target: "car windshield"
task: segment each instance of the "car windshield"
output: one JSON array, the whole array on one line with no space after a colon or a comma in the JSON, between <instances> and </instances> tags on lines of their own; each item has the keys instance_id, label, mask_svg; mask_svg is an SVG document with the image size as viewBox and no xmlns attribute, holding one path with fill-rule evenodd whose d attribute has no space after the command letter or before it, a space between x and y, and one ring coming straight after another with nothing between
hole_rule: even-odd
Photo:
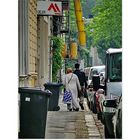
<instances>
[{"instance_id":1,"label":"car windshield","mask_svg":"<svg viewBox=\"0 0 140 140\"><path fill-rule=\"evenodd\" d=\"M111 54L110 57L110 63L109 70L110 68L109 72L110 70L109 75L110 81L122 81L122 53L114 53L116 54Z\"/></svg>"},{"instance_id":2,"label":"car windshield","mask_svg":"<svg viewBox=\"0 0 140 140\"><path fill-rule=\"evenodd\" d=\"M92 76L95 75L99 75L101 71L102 72L105 72L105 66L101 66L93 68L91 70L89 79L92 80Z\"/></svg>"}]
</instances>

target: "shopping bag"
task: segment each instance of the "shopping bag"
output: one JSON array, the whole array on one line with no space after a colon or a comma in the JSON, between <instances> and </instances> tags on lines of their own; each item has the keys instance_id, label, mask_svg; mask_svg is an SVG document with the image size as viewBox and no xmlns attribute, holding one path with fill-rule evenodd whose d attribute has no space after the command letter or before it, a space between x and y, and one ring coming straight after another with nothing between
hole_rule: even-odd
<instances>
[{"instance_id":1,"label":"shopping bag","mask_svg":"<svg viewBox=\"0 0 140 140\"><path fill-rule=\"evenodd\" d=\"M71 103L72 99L72 96L71 91L69 91L65 90L63 97L63 102L67 104L70 103Z\"/></svg>"}]
</instances>

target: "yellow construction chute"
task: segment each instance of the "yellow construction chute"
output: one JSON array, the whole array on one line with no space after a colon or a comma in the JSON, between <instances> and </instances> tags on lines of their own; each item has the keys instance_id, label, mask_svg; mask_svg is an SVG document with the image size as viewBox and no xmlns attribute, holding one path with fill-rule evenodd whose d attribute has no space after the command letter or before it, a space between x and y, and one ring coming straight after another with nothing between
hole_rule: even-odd
<instances>
[{"instance_id":1,"label":"yellow construction chute","mask_svg":"<svg viewBox=\"0 0 140 140\"><path fill-rule=\"evenodd\" d=\"M66 58L67 54L67 46L68 45L64 44L61 54L63 58Z\"/></svg>"},{"instance_id":2,"label":"yellow construction chute","mask_svg":"<svg viewBox=\"0 0 140 140\"><path fill-rule=\"evenodd\" d=\"M77 43L76 42L72 42L70 46L70 55L71 59L77 59Z\"/></svg>"},{"instance_id":3,"label":"yellow construction chute","mask_svg":"<svg viewBox=\"0 0 140 140\"><path fill-rule=\"evenodd\" d=\"M78 31L78 37L80 46L85 47L86 45L86 35L84 27L84 22L82 14L82 9L81 5L80 0L74 0L75 13L77 25Z\"/></svg>"},{"instance_id":4,"label":"yellow construction chute","mask_svg":"<svg viewBox=\"0 0 140 140\"><path fill-rule=\"evenodd\" d=\"M86 35L84 31L82 33L82 31L78 33L78 37L80 45L84 47L85 47L86 43Z\"/></svg>"}]
</instances>

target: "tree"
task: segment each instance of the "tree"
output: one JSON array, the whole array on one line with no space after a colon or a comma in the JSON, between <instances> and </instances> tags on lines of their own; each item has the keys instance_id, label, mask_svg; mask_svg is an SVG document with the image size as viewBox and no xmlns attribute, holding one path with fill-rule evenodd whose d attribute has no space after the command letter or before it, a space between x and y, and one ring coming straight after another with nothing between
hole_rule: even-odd
<instances>
[{"instance_id":1,"label":"tree","mask_svg":"<svg viewBox=\"0 0 140 140\"><path fill-rule=\"evenodd\" d=\"M102 49L105 50L108 48L112 47L113 48L118 48L122 47L122 1L120 0L97 0L96 3L96 5L93 10L93 19L86 29L88 33L93 39L93 45L96 46L99 52L99 56L101 53L101 47L102 45ZM92 30L94 32L91 32L91 28Z\"/></svg>"}]
</instances>

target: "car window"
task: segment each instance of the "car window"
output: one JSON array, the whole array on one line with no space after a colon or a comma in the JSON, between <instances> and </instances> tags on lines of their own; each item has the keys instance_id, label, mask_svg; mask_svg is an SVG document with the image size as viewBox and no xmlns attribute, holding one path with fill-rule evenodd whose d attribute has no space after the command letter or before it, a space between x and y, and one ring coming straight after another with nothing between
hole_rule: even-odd
<instances>
[{"instance_id":1,"label":"car window","mask_svg":"<svg viewBox=\"0 0 140 140\"><path fill-rule=\"evenodd\" d=\"M101 71L102 72L105 72L105 67L103 66L104 67L100 67L96 68L96 67L91 69L90 76L89 75L89 80L92 80L92 76L95 75L99 75Z\"/></svg>"}]
</instances>

